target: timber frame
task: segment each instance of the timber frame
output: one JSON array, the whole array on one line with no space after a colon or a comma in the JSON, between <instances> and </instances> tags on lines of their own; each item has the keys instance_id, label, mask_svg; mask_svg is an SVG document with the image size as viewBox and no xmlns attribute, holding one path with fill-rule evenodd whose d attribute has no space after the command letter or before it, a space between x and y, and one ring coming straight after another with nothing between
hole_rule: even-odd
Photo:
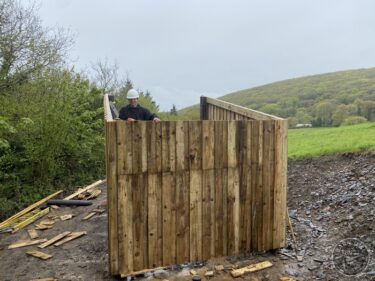
<instances>
[{"instance_id":1,"label":"timber frame","mask_svg":"<svg viewBox=\"0 0 375 281\"><path fill-rule=\"evenodd\" d=\"M112 275L127 276L143 270L253 251L261 251L280 248L285 245L287 176L287 120L208 97L201 97L201 121L164 121L157 123L142 121L131 123L113 119L109 105L108 96L104 96L108 206L108 219L109 267Z\"/></svg>"}]
</instances>

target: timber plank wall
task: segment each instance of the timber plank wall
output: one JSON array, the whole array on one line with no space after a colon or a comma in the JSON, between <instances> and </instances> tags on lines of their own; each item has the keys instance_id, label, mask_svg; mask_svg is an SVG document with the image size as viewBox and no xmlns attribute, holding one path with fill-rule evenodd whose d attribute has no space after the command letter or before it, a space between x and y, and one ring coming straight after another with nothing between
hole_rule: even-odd
<instances>
[{"instance_id":1,"label":"timber plank wall","mask_svg":"<svg viewBox=\"0 0 375 281\"><path fill-rule=\"evenodd\" d=\"M110 272L114 275L127 275L140 270L207 259L213 257L232 255L248 251L268 250L283 247L285 243L287 171L287 120L247 109L217 100L201 97L201 121L141 122L129 123L119 120L113 120L106 112L106 149L108 204L109 252Z\"/></svg>"}]
</instances>

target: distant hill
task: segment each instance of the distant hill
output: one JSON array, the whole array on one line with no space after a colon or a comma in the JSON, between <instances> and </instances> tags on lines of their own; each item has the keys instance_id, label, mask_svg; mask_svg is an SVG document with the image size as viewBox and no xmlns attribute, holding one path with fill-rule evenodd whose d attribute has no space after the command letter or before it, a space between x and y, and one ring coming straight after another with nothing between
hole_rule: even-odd
<instances>
[{"instance_id":1,"label":"distant hill","mask_svg":"<svg viewBox=\"0 0 375 281\"><path fill-rule=\"evenodd\" d=\"M347 123L359 123L365 121L375 121L375 68L368 69L350 70L316 75L286 80L269 84L232 93L219 98L219 99L289 119L290 126L293 127L298 123L312 123L314 127L329 126L338 126L345 122ZM194 119L199 118L198 106L192 106L179 111L179 115L184 119Z\"/></svg>"}]
</instances>

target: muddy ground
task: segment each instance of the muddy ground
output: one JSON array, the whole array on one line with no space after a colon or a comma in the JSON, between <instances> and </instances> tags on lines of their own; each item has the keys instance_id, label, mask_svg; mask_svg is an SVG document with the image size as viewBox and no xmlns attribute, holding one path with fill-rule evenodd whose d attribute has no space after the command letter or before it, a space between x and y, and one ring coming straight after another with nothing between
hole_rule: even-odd
<instances>
[{"instance_id":1,"label":"muddy ground","mask_svg":"<svg viewBox=\"0 0 375 281\"><path fill-rule=\"evenodd\" d=\"M232 280L229 269L236 265L240 267L269 259L275 266L259 272L245 275L236 280L278 280L282 277L290 277L296 280L375 280L375 167L375 154L360 155L349 154L337 156L330 156L307 160L289 162L288 183L288 207L297 242L293 243L289 230L287 235L288 243L287 247L278 251L250 254L216 259L201 263L176 266L166 270L161 270L134 278L138 280L192 280L189 270L194 269L205 280ZM25 229L13 234L0 234L0 281L9 280L23 281L39 278L53 277L59 280L118 280L109 276L108 270L107 239L107 212L97 215L86 221L81 219L92 210L99 207L106 198L105 185L100 188L104 191L94 202L93 206L72 208L64 207L52 211L51 216L72 213L76 216L71 220L55 222L53 228L43 231L39 231L40 237L50 238L64 231L87 231L88 235L58 247L48 247L42 250L54 256L45 262L25 255L26 250L39 249L35 246L9 250L7 245L29 237ZM214 277L204 278L205 271L214 269ZM224 265L225 270L215 271L214 265Z\"/></svg>"}]
</instances>

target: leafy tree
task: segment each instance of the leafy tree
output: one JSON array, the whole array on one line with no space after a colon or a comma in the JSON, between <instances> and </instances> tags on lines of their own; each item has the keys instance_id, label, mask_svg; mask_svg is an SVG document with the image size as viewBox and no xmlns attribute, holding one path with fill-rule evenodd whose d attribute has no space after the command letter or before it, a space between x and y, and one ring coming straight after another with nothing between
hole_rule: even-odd
<instances>
[{"instance_id":1,"label":"leafy tree","mask_svg":"<svg viewBox=\"0 0 375 281\"><path fill-rule=\"evenodd\" d=\"M40 18L36 14L36 9L34 5L27 7L22 6L19 0L0 0L0 94L2 94L4 89L8 89L30 80L38 76L45 68L61 66L64 61L66 51L72 46L73 40L71 35L66 31L62 29L49 29L42 27Z\"/></svg>"}]
</instances>

